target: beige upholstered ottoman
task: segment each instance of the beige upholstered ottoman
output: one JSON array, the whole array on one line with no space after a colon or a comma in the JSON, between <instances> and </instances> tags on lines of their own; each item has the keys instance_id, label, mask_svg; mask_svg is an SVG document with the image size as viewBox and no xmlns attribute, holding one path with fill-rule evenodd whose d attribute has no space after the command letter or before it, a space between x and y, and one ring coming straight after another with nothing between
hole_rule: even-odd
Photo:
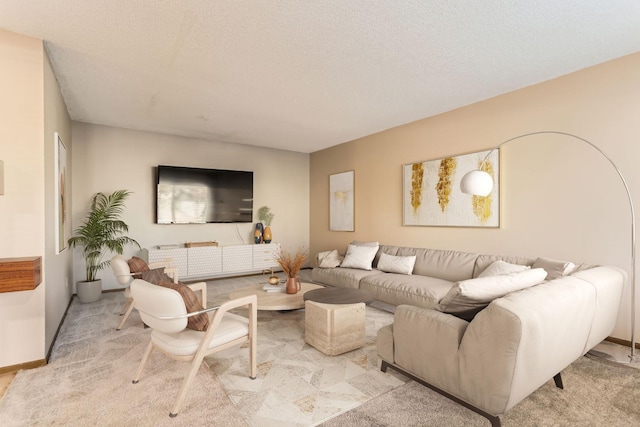
<instances>
[{"instance_id":1,"label":"beige upholstered ottoman","mask_svg":"<svg viewBox=\"0 0 640 427\"><path fill-rule=\"evenodd\" d=\"M365 303L343 304L326 304L307 300L305 304L305 342L327 355L332 356L341 354L365 346Z\"/></svg>"}]
</instances>

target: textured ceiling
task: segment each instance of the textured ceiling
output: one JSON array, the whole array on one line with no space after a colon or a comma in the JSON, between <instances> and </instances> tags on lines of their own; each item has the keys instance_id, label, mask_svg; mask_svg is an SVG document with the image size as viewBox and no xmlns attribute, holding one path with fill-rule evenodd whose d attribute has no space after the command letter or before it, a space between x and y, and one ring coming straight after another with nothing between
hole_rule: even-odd
<instances>
[{"instance_id":1,"label":"textured ceiling","mask_svg":"<svg viewBox=\"0 0 640 427\"><path fill-rule=\"evenodd\" d=\"M500 1L400 0L378 1L365 0L279 1L158 0L0 0L0 28L44 39L72 120L200 138L306 152L312 152L521 88L640 50L640 0L522 0Z\"/></svg>"}]
</instances>

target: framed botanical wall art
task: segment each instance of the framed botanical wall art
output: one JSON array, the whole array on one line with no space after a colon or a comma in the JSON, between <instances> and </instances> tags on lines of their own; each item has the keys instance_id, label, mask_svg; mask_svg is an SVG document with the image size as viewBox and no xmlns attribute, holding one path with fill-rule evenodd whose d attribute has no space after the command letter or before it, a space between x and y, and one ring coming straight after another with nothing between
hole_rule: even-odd
<instances>
[{"instance_id":1,"label":"framed botanical wall art","mask_svg":"<svg viewBox=\"0 0 640 427\"><path fill-rule=\"evenodd\" d=\"M329 180L329 202L330 210L329 227L330 231L354 231L354 170L330 175Z\"/></svg>"},{"instance_id":2,"label":"framed botanical wall art","mask_svg":"<svg viewBox=\"0 0 640 427\"><path fill-rule=\"evenodd\" d=\"M407 226L489 227L500 227L500 150L480 152L403 165L403 224ZM481 169L489 173L494 179L493 191L486 197L474 196L460 192L460 180L468 171Z\"/></svg>"},{"instance_id":3,"label":"framed botanical wall art","mask_svg":"<svg viewBox=\"0 0 640 427\"><path fill-rule=\"evenodd\" d=\"M66 242L70 235L70 222L67 213L67 193L66 189L67 181L67 150L59 134L55 131L54 136L54 147L55 157L54 161L55 167L55 218L56 252L58 254L62 252L66 247Z\"/></svg>"}]
</instances>

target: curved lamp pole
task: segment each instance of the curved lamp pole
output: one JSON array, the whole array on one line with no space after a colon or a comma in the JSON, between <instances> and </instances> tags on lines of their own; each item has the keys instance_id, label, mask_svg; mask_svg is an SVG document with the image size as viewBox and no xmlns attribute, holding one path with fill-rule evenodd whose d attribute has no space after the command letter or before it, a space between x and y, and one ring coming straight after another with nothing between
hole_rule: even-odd
<instances>
[{"instance_id":1,"label":"curved lamp pole","mask_svg":"<svg viewBox=\"0 0 640 427\"><path fill-rule=\"evenodd\" d=\"M635 214L632 198L626 181L621 172L612 160L598 146L583 138L569 133L558 131L538 131L517 136L509 139L501 143L490 150L482 161L481 166L486 160L490 154L504 145L512 141L531 136L544 134L563 135L585 143L592 147L604 157L612 166L622 182L628 199L631 215L631 323L631 349L630 358L633 363L636 359L635 350L635 323L636 317L635 313L636 269L635 255L636 247ZM464 175L461 181L460 185L462 192L478 196L487 196L491 191L493 187L493 178L488 173L481 170L473 170Z\"/></svg>"}]
</instances>

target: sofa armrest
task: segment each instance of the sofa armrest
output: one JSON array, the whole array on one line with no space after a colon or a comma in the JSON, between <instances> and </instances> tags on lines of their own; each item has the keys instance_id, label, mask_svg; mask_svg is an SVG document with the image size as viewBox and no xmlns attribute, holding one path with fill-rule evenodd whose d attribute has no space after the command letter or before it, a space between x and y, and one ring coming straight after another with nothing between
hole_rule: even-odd
<instances>
[{"instance_id":1,"label":"sofa armrest","mask_svg":"<svg viewBox=\"0 0 640 427\"><path fill-rule=\"evenodd\" d=\"M396 310L393 327L394 363L432 384L443 389L450 389L453 381L456 385L459 379L458 360L458 348L469 323L452 315L443 313L435 310L406 305L399 305Z\"/></svg>"}]
</instances>

